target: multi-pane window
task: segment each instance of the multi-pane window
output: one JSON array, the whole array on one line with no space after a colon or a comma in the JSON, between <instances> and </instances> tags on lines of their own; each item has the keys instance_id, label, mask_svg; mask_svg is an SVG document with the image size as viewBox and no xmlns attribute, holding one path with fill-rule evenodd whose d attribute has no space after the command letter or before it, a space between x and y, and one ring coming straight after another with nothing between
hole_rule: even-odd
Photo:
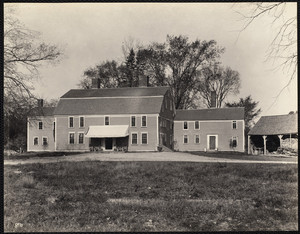
<instances>
[{"instance_id":1,"label":"multi-pane window","mask_svg":"<svg viewBox=\"0 0 300 234\"><path fill-rule=\"evenodd\" d=\"M75 133L69 133L69 144L74 144L75 142Z\"/></svg>"},{"instance_id":2,"label":"multi-pane window","mask_svg":"<svg viewBox=\"0 0 300 234\"><path fill-rule=\"evenodd\" d=\"M147 116L142 116L142 127L146 127L147 125Z\"/></svg>"},{"instance_id":3,"label":"multi-pane window","mask_svg":"<svg viewBox=\"0 0 300 234\"><path fill-rule=\"evenodd\" d=\"M79 133L78 136L78 142L79 144L83 144L84 142L84 133Z\"/></svg>"},{"instance_id":4,"label":"multi-pane window","mask_svg":"<svg viewBox=\"0 0 300 234\"><path fill-rule=\"evenodd\" d=\"M34 142L33 143L34 145L38 145L38 137L34 137Z\"/></svg>"},{"instance_id":5,"label":"multi-pane window","mask_svg":"<svg viewBox=\"0 0 300 234\"><path fill-rule=\"evenodd\" d=\"M200 139L199 135L196 135L195 138L195 143L198 144L200 143Z\"/></svg>"},{"instance_id":6,"label":"multi-pane window","mask_svg":"<svg viewBox=\"0 0 300 234\"><path fill-rule=\"evenodd\" d=\"M237 129L237 121L232 121L232 127L233 129Z\"/></svg>"},{"instance_id":7,"label":"multi-pane window","mask_svg":"<svg viewBox=\"0 0 300 234\"><path fill-rule=\"evenodd\" d=\"M184 129L188 129L188 125L187 121L184 121L183 126Z\"/></svg>"},{"instance_id":8,"label":"multi-pane window","mask_svg":"<svg viewBox=\"0 0 300 234\"><path fill-rule=\"evenodd\" d=\"M195 129L199 129L199 121L195 121Z\"/></svg>"},{"instance_id":9,"label":"multi-pane window","mask_svg":"<svg viewBox=\"0 0 300 234\"><path fill-rule=\"evenodd\" d=\"M237 147L237 137L232 137L232 147Z\"/></svg>"},{"instance_id":10,"label":"multi-pane window","mask_svg":"<svg viewBox=\"0 0 300 234\"><path fill-rule=\"evenodd\" d=\"M40 121L39 124L39 129L43 129L43 122Z\"/></svg>"},{"instance_id":11,"label":"multi-pane window","mask_svg":"<svg viewBox=\"0 0 300 234\"><path fill-rule=\"evenodd\" d=\"M109 125L110 123L109 116L105 116L105 125Z\"/></svg>"},{"instance_id":12,"label":"multi-pane window","mask_svg":"<svg viewBox=\"0 0 300 234\"><path fill-rule=\"evenodd\" d=\"M132 133L131 137L132 139L132 144L137 144L138 140L138 136L137 133Z\"/></svg>"},{"instance_id":13,"label":"multi-pane window","mask_svg":"<svg viewBox=\"0 0 300 234\"><path fill-rule=\"evenodd\" d=\"M135 127L136 125L136 116L131 116L131 127Z\"/></svg>"},{"instance_id":14,"label":"multi-pane window","mask_svg":"<svg viewBox=\"0 0 300 234\"><path fill-rule=\"evenodd\" d=\"M48 144L48 138L47 137L43 137L42 141L43 139L43 144L42 142L43 146L49 145Z\"/></svg>"},{"instance_id":15,"label":"multi-pane window","mask_svg":"<svg viewBox=\"0 0 300 234\"><path fill-rule=\"evenodd\" d=\"M147 143L147 138L148 134L146 133L142 133L142 144L147 144L148 142Z\"/></svg>"},{"instance_id":16,"label":"multi-pane window","mask_svg":"<svg viewBox=\"0 0 300 234\"><path fill-rule=\"evenodd\" d=\"M74 126L74 117L69 117L69 128L73 128Z\"/></svg>"},{"instance_id":17,"label":"multi-pane window","mask_svg":"<svg viewBox=\"0 0 300 234\"><path fill-rule=\"evenodd\" d=\"M79 120L79 127L82 128L84 127L84 117L80 117Z\"/></svg>"},{"instance_id":18,"label":"multi-pane window","mask_svg":"<svg viewBox=\"0 0 300 234\"><path fill-rule=\"evenodd\" d=\"M187 144L188 142L188 136L186 135L184 135L184 144Z\"/></svg>"}]
</instances>

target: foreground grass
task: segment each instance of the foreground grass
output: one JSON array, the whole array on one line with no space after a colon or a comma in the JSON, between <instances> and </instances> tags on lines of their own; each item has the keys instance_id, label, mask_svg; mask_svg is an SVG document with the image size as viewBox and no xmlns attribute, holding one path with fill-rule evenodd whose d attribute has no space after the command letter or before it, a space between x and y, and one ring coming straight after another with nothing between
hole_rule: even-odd
<instances>
[{"instance_id":1,"label":"foreground grass","mask_svg":"<svg viewBox=\"0 0 300 234\"><path fill-rule=\"evenodd\" d=\"M5 232L62 231L229 231L284 230L298 230L298 224L297 165L218 164L214 163L150 162L63 162L59 163L21 165L19 166L4 166L4 228Z\"/></svg>"}]
</instances>

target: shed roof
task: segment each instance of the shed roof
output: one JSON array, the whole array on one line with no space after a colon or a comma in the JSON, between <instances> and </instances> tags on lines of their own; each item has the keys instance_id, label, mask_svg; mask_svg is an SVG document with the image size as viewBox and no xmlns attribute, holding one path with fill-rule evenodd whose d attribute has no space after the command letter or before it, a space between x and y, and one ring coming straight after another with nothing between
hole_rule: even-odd
<instances>
[{"instance_id":1,"label":"shed roof","mask_svg":"<svg viewBox=\"0 0 300 234\"><path fill-rule=\"evenodd\" d=\"M293 134L298 133L297 123L298 119L298 114L296 113L294 114L282 115L266 116L262 116L252 129L250 130L248 134L251 135L276 135Z\"/></svg>"},{"instance_id":2,"label":"shed roof","mask_svg":"<svg viewBox=\"0 0 300 234\"><path fill-rule=\"evenodd\" d=\"M72 89L62 96L61 98L79 98L98 97L131 97L152 96L164 96L165 94L169 89L169 87L164 86L162 87L134 87L116 88L94 89Z\"/></svg>"},{"instance_id":3,"label":"shed roof","mask_svg":"<svg viewBox=\"0 0 300 234\"><path fill-rule=\"evenodd\" d=\"M56 107L35 107L37 108L33 108L30 112L28 116L53 116L53 115L55 108Z\"/></svg>"},{"instance_id":4,"label":"shed roof","mask_svg":"<svg viewBox=\"0 0 300 234\"><path fill-rule=\"evenodd\" d=\"M211 108L207 109L189 110L176 110L176 115L175 120L179 121L188 120L243 120L244 118L244 108L242 107L229 107L227 108Z\"/></svg>"}]
</instances>

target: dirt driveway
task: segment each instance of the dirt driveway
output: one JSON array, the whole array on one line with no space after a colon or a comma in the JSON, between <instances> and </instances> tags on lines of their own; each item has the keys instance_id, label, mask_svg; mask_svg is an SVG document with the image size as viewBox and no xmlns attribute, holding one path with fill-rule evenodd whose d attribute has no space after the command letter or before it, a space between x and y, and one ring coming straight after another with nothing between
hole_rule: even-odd
<instances>
[{"instance_id":1,"label":"dirt driveway","mask_svg":"<svg viewBox=\"0 0 300 234\"><path fill-rule=\"evenodd\" d=\"M20 164L43 163L53 163L65 161L171 161L194 162L210 162L219 163L223 162L230 163L259 163L290 164L298 164L297 160L293 161L284 160L276 161L273 160L267 161L247 160L235 159L215 158L196 155L180 152L145 152L141 153L89 153L76 155L56 157L44 157L34 158L23 160L4 160L4 165L16 165Z\"/></svg>"}]
</instances>

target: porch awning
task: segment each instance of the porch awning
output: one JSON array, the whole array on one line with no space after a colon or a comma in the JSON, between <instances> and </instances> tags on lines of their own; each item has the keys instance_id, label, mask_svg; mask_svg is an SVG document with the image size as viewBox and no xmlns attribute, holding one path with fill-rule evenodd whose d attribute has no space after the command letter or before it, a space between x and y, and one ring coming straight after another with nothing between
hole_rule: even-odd
<instances>
[{"instance_id":1,"label":"porch awning","mask_svg":"<svg viewBox=\"0 0 300 234\"><path fill-rule=\"evenodd\" d=\"M129 135L128 128L130 127L127 125L111 125L107 126L89 126L88 130L85 135L87 137L105 138L110 137L125 137Z\"/></svg>"}]
</instances>

